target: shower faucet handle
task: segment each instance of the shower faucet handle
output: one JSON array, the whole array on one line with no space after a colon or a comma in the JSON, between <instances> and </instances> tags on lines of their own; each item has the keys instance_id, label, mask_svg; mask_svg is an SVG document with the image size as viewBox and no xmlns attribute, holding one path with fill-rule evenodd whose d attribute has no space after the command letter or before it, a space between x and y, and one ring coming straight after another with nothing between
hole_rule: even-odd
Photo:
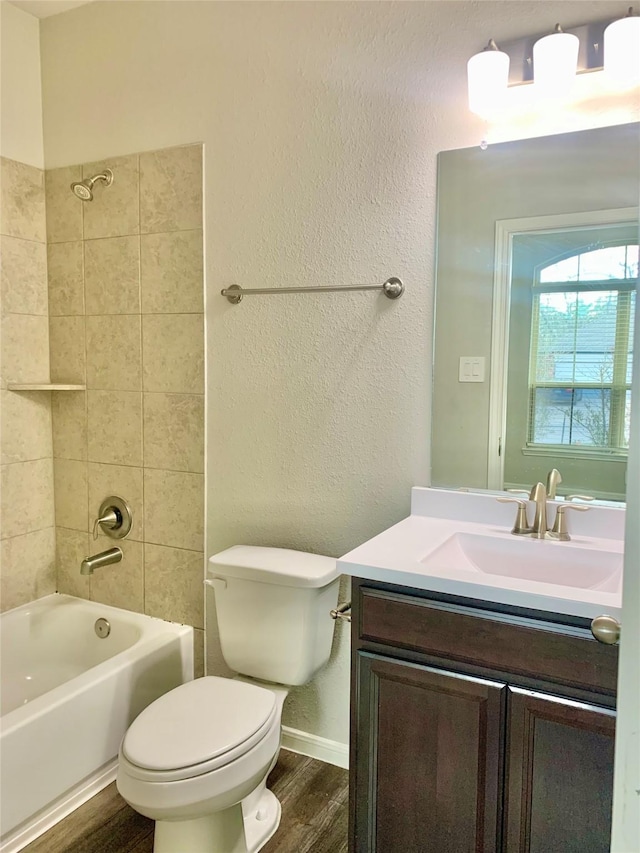
<instances>
[{"instance_id":1,"label":"shower faucet handle","mask_svg":"<svg viewBox=\"0 0 640 853\"><path fill-rule=\"evenodd\" d=\"M99 527L108 536L112 538L119 539L125 538L129 534L132 524L132 512L127 502L123 499L117 496L108 496L100 505L98 516L95 520L93 526L93 538L98 539Z\"/></svg>"},{"instance_id":2,"label":"shower faucet handle","mask_svg":"<svg viewBox=\"0 0 640 853\"><path fill-rule=\"evenodd\" d=\"M116 512L113 508L109 508L104 514L95 519L93 526L93 539L97 541L99 530L99 528L112 530L118 526L119 522L118 514Z\"/></svg>"}]
</instances>

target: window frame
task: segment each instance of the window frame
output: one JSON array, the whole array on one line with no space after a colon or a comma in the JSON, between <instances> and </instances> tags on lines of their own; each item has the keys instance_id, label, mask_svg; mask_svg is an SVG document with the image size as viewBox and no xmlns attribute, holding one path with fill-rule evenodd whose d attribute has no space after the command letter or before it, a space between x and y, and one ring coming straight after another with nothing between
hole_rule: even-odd
<instances>
[{"instance_id":1,"label":"window frame","mask_svg":"<svg viewBox=\"0 0 640 853\"><path fill-rule=\"evenodd\" d=\"M609 227L629 227L637 230L640 219L640 209L636 204L622 207L567 211L560 213L535 214L496 220L494 232L490 362L489 377L489 402L486 467L487 488L500 490L504 488L505 476L508 411L508 374L511 333L510 322L511 314L513 259L515 242L520 238L535 235L546 235L578 230L595 231ZM552 456L548 450L521 450L523 456ZM603 461L626 466L626 458L607 455ZM584 457L598 462L592 454ZM572 452L571 461L577 458ZM558 451L557 456L563 456L562 451Z\"/></svg>"},{"instance_id":2,"label":"window frame","mask_svg":"<svg viewBox=\"0 0 640 853\"><path fill-rule=\"evenodd\" d=\"M528 387L527 441L521 452L528 455L543 455L547 454L606 458L619 457L626 460L629 448L623 444L627 394L631 391L631 375L627 379L631 341L630 333L634 294L638 291L638 278L613 278L598 280L578 280L540 282L541 273L563 260L588 254L589 250L573 250L546 262L536 269L535 279L532 285L532 303ZM612 371L611 382L563 381L540 381L536 379L538 364L538 345L540 322L540 296L550 293L578 293L594 292L617 295ZM535 399L539 389L570 388L574 391L588 389L609 390L608 444L572 444L534 441L536 408ZM612 240L599 248L605 249L614 246L638 247L638 243L630 243L626 240ZM637 314L637 296L635 310Z\"/></svg>"}]
</instances>

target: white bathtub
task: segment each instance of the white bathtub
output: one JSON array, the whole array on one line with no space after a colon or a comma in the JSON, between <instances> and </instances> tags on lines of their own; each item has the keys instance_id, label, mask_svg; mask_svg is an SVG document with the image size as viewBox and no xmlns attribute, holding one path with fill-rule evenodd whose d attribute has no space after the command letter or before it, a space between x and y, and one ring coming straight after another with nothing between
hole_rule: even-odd
<instances>
[{"instance_id":1,"label":"white bathtub","mask_svg":"<svg viewBox=\"0 0 640 853\"><path fill-rule=\"evenodd\" d=\"M56 593L3 614L0 619L1 687L2 715L0 719L0 851L14 853L115 779L117 754L122 737L133 719L152 701L175 686L193 678L193 629L161 620ZM98 638L94 628L97 619L107 619L112 629L105 639Z\"/></svg>"}]
</instances>

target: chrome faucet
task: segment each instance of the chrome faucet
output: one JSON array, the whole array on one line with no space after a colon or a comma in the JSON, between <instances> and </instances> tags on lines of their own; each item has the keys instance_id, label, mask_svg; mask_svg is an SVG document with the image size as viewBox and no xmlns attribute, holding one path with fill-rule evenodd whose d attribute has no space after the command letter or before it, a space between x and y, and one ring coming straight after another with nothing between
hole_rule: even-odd
<instances>
[{"instance_id":1,"label":"chrome faucet","mask_svg":"<svg viewBox=\"0 0 640 853\"><path fill-rule=\"evenodd\" d=\"M527 534L533 538L545 538L548 531L547 522L547 489L543 483L539 482L533 486L528 498L535 503L535 512L533 524L529 533Z\"/></svg>"},{"instance_id":2,"label":"chrome faucet","mask_svg":"<svg viewBox=\"0 0 640 853\"><path fill-rule=\"evenodd\" d=\"M80 575L92 575L96 569L120 562L123 557L123 553L120 547L114 547L92 556L88 556L81 562Z\"/></svg>"},{"instance_id":3,"label":"chrome faucet","mask_svg":"<svg viewBox=\"0 0 640 853\"><path fill-rule=\"evenodd\" d=\"M557 485L562 482L562 476L557 468L553 468L547 475L546 488L548 499L554 500L556 496Z\"/></svg>"},{"instance_id":4,"label":"chrome faucet","mask_svg":"<svg viewBox=\"0 0 640 853\"><path fill-rule=\"evenodd\" d=\"M558 541L569 541L570 537L566 524L566 510L582 511L588 511L590 507L568 503L557 507L553 529L548 529L547 518L547 504L548 496L546 487L543 483L539 482L533 486L528 499L535 503L535 512L533 524L529 525L527 514L527 501L523 499L511 498L496 498L500 502L512 502L518 504L518 510L515 523L511 531L514 535Z\"/></svg>"},{"instance_id":5,"label":"chrome faucet","mask_svg":"<svg viewBox=\"0 0 640 853\"><path fill-rule=\"evenodd\" d=\"M496 498L500 502L506 503L510 502L518 504L518 511L515 523L511 531L515 535L541 539L546 538L548 533L546 504L547 500L547 491L543 483L539 482L530 490L529 499L535 503L535 513L533 525L529 524L527 513L527 500L516 498ZM527 491L515 490L508 490L527 495Z\"/></svg>"},{"instance_id":6,"label":"chrome faucet","mask_svg":"<svg viewBox=\"0 0 640 853\"><path fill-rule=\"evenodd\" d=\"M115 539L125 538L130 532L132 525L132 514L128 503L122 498L112 495L103 500L100 506L98 516L93 525L93 539L98 539L99 527L108 536ZM123 553L120 547L113 547L95 555L86 557L81 563L80 575L92 575L96 569L120 562L123 558Z\"/></svg>"}]
</instances>

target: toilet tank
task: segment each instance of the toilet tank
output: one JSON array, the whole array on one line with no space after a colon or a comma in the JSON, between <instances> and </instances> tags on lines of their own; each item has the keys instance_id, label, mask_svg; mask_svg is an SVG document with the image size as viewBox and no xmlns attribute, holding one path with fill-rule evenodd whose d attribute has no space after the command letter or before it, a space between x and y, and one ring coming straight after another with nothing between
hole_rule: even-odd
<instances>
[{"instance_id":1,"label":"toilet tank","mask_svg":"<svg viewBox=\"0 0 640 853\"><path fill-rule=\"evenodd\" d=\"M292 686L307 683L329 660L335 623L329 612L337 606L339 578L335 559L287 549L253 546L235 546L210 557L207 582L215 591L215 603L222 654L228 666L236 672L263 680Z\"/></svg>"}]
</instances>

